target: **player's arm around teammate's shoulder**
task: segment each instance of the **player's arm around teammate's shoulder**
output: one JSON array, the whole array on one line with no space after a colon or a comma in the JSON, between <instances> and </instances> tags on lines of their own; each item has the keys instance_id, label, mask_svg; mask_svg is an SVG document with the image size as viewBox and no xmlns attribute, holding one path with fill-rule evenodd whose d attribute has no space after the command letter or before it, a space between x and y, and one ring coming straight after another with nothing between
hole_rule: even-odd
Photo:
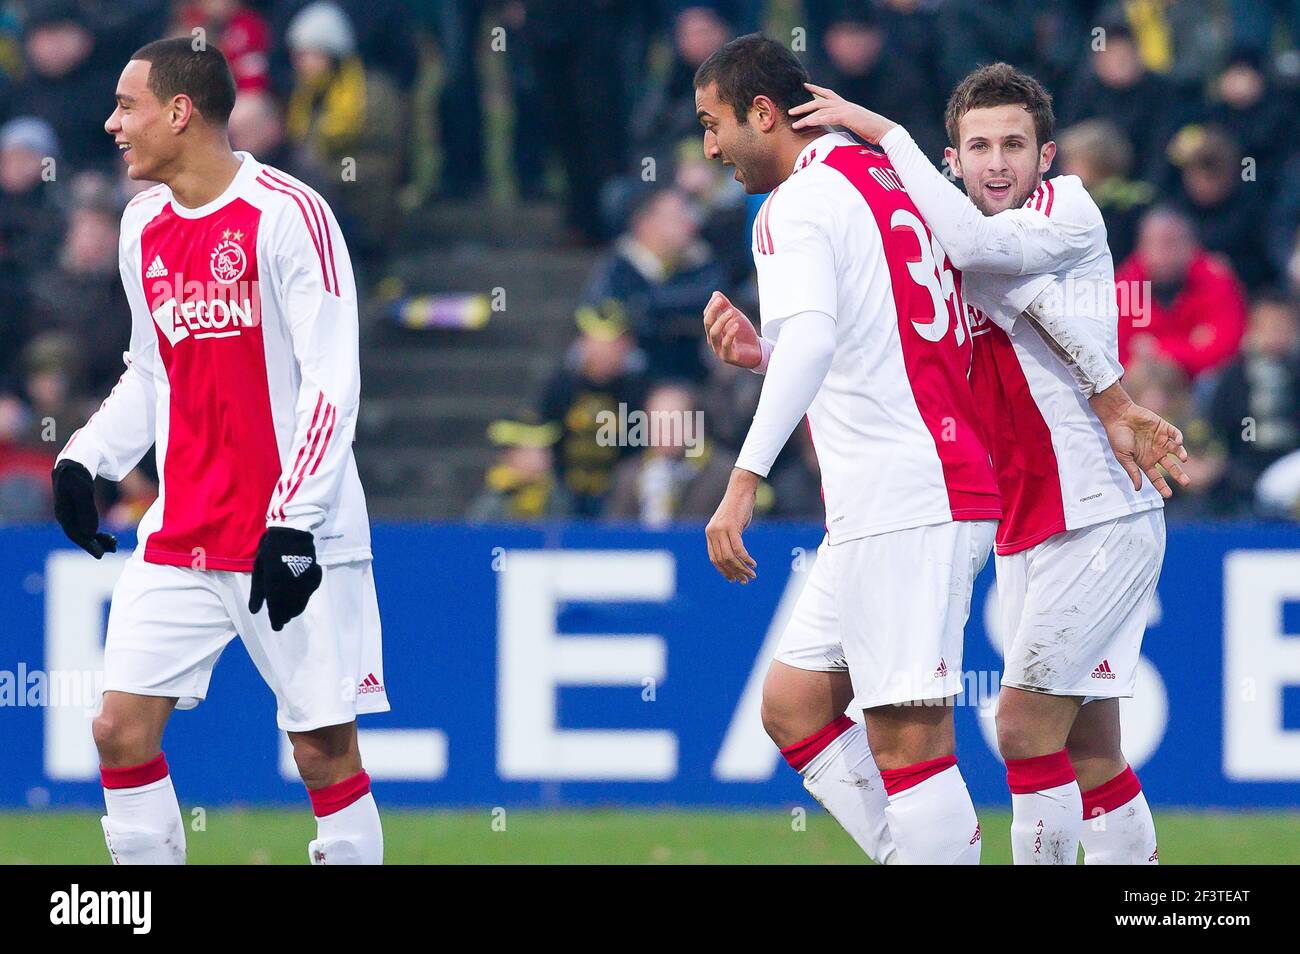
<instances>
[{"instance_id":1,"label":"player's arm around teammate's shoulder","mask_svg":"<svg viewBox=\"0 0 1300 954\"><path fill-rule=\"evenodd\" d=\"M323 577L316 553L314 534L336 504L350 458L360 394L359 329L355 286L346 244L330 209L319 196L299 184L286 185L272 172L265 173L275 187L295 194L273 207L266 248L272 280L262 289L264 320L270 306L285 325L300 383L295 396L293 438L267 511L267 527L258 545L248 608L256 614L265 601L273 630L278 630L303 611Z\"/></svg>"},{"instance_id":2,"label":"player's arm around teammate's shoulder","mask_svg":"<svg viewBox=\"0 0 1300 954\"><path fill-rule=\"evenodd\" d=\"M886 151L906 190L956 268L1010 275L1060 271L1094 253L1105 232L1100 216L1082 188L1058 190L1056 184L1038 185L1039 191L1070 193L1034 200L1033 187L1049 169L1057 151L1055 141L1039 142L1038 128L1028 110L1019 108L1012 129L992 110L971 110L959 119L961 141L945 153L952 172L965 181L965 193L936 168L901 126L881 115L847 101L829 89L806 84L816 99L791 108L791 115L799 115L794 128L839 124Z\"/></svg>"}]
</instances>

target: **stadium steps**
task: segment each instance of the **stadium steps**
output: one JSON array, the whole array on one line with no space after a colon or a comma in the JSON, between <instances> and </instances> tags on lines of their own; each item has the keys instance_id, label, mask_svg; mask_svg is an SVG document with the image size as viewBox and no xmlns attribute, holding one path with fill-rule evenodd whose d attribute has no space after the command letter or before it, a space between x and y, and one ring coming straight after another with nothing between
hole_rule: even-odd
<instances>
[{"instance_id":1,"label":"stadium steps","mask_svg":"<svg viewBox=\"0 0 1300 954\"><path fill-rule=\"evenodd\" d=\"M357 458L372 517L377 520L452 519L460 517L482 488L484 471L496 454L485 438L490 421L533 405L545 381L560 362L574 334L573 309L596 260L596 252L558 247L559 210L537 205L512 208L447 201L405 222L400 245L421 247L392 260L387 273L400 280L404 295L505 291L505 311L491 314L487 325L476 330L408 329L393 321L382 301L367 306L362 363L363 399L357 432Z\"/></svg>"},{"instance_id":2,"label":"stadium steps","mask_svg":"<svg viewBox=\"0 0 1300 954\"><path fill-rule=\"evenodd\" d=\"M552 247L564 228L561 206L544 202L531 202L503 205L471 200L441 199L404 220L399 236L400 244L410 247L443 247L467 244L485 245L515 249L528 245L536 247Z\"/></svg>"},{"instance_id":3,"label":"stadium steps","mask_svg":"<svg viewBox=\"0 0 1300 954\"><path fill-rule=\"evenodd\" d=\"M463 393L481 389L493 394L518 389L521 377L536 380L549 373L553 366L549 349L540 354L532 348L499 348L485 349L477 345L460 345L452 344L438 350L389 348L367 354L363 368L363 384L367 403L379 396L427 395L433 381L439 390Z\"/></svg>"},{"instance_id":4,"label":"stadium steps","mask_svg":"<svg viewBox=\"0 0 1300 954\"><path fill-rule=\"evenodd\" d=\"M484 472L494 455L491 447L458 447L440 448L424 447L386 448L379 454L358 454L359 471L366 490L370 514L373 519L454 519L463 516L466 508L482 487Z\"/></svg>"}]
</instances>

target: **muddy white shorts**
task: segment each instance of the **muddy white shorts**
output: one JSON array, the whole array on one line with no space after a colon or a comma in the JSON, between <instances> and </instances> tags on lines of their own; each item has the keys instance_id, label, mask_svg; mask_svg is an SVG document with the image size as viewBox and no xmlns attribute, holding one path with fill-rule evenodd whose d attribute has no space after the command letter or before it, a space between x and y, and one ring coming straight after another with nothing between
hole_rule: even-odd
<instances>
[{"instance_id":1,"label":"muddy white shorts","mask_svg":"<svg viewBox=\"0 0 1300 954\"><path fill-rule=\"evenodd\" d=\"M1165 526L1161 507L1083 528L1060 533L1029 549L995 559L999 612L1004 643L1003 685L1056 695L1107 698L1132 696L1151 601L1156 588L1165 551Z\"/></svg>"},{"instance_id":2,"label":"muddy white shorts","mask_svg":"<svg viewBox=\"0 0 1300 954\"><path fill-rule=\"evenodd\" d=\"M963 689L962 668L964 626L969 614L973 583L992 550L996 524L992 521L956 521L864 537L832 546L824 540L774 656L776 660L796 668L817 671L849 671L855 693L855 704L867 708L916 700L941 699L958 694Z\"/></svg>"},{"instance_id":3,"label":"muddy white shorts","mask_svg":"<svg viewBox=\"0 0 1300 954\"><path fill-rule=\"evenodd\" d=\"M262 677L276 695L278 727L289 732L352 722L357 714L388 711L381 654L381 627L370 560L323 566L323 578L302 615L290 621L279 633L272 630L265 606L256 616L248 611L251 573L203 570L144 562L138 551L127 563L112 594L105 646L105 689L150 696L176 697L180 709L194 708L205 697L214 666L228 642L238 634Z\"/></svg>"}]
</instances>

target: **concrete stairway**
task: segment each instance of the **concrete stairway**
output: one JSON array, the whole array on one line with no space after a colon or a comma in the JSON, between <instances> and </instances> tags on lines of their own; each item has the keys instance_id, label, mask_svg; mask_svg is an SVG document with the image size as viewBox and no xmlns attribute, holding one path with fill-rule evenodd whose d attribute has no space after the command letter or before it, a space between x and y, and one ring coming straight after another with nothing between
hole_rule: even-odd
<instances>
[{"instance_id":1,"label":"concrete stairway","mask_svg":"<svg viewBox=\"0 0 1300 954\"><path fill-rule=\"evenodd\" d=\"M484 470L494 455L484 433L492 419L532 405L575 333L572 312L597 256L593 251L560 248L560 210L547 204L502 208L485 203L441 202L402 223L401 247L420 249L391 259L387 273L401 279L408 293L505 291L505 311L493 313L486 327L474 331L406 330L383 318L373 302L363 310L362 399L355 452L373 519L456 519L482 488Z\"/></svg>"}]
</instances>

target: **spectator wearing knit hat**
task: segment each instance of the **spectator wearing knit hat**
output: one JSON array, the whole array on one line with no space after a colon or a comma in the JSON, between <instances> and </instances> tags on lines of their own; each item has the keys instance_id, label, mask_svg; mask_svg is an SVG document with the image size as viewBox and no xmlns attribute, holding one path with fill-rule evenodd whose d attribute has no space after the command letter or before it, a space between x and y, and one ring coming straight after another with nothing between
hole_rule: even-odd
<instances>
[{"instance_id":1,"label":"spectator wearing knit hat","mask_svg":"<svg viewBox=\"0 0 1300 954\"><path fill-rule=\"evenodd\" d=\"M26 315L32 276L53 259L63 231L63 213L55 202L54 185L50 175L59 154L57 139L52 127L42 119L28 116L12 119L0 128L0 300L5 304L0 310L0 333L6 345L0 354L0 388L5 387L14 371L13 358L20 353L26 338L26 326L21 316Z\"/></svg>"},{"instance_id":2,"label":"spectator wearing knit hat","mask_svg":"<svg viewBox=\"0 0 1300 954\"><path fill-rule=\"evenodd\" d=\"M396 192L402 169L403 107L391 82L379 72L367 69L356 52L353 25L338 5L320 0L303 7L289 23L287 37L296 81L287 103L286 134L290 144L305 150L326 177L339 183L345 209L360 223L363 255L372 257L382 252L394 218Z\"/></svg>"}]
</instances>

